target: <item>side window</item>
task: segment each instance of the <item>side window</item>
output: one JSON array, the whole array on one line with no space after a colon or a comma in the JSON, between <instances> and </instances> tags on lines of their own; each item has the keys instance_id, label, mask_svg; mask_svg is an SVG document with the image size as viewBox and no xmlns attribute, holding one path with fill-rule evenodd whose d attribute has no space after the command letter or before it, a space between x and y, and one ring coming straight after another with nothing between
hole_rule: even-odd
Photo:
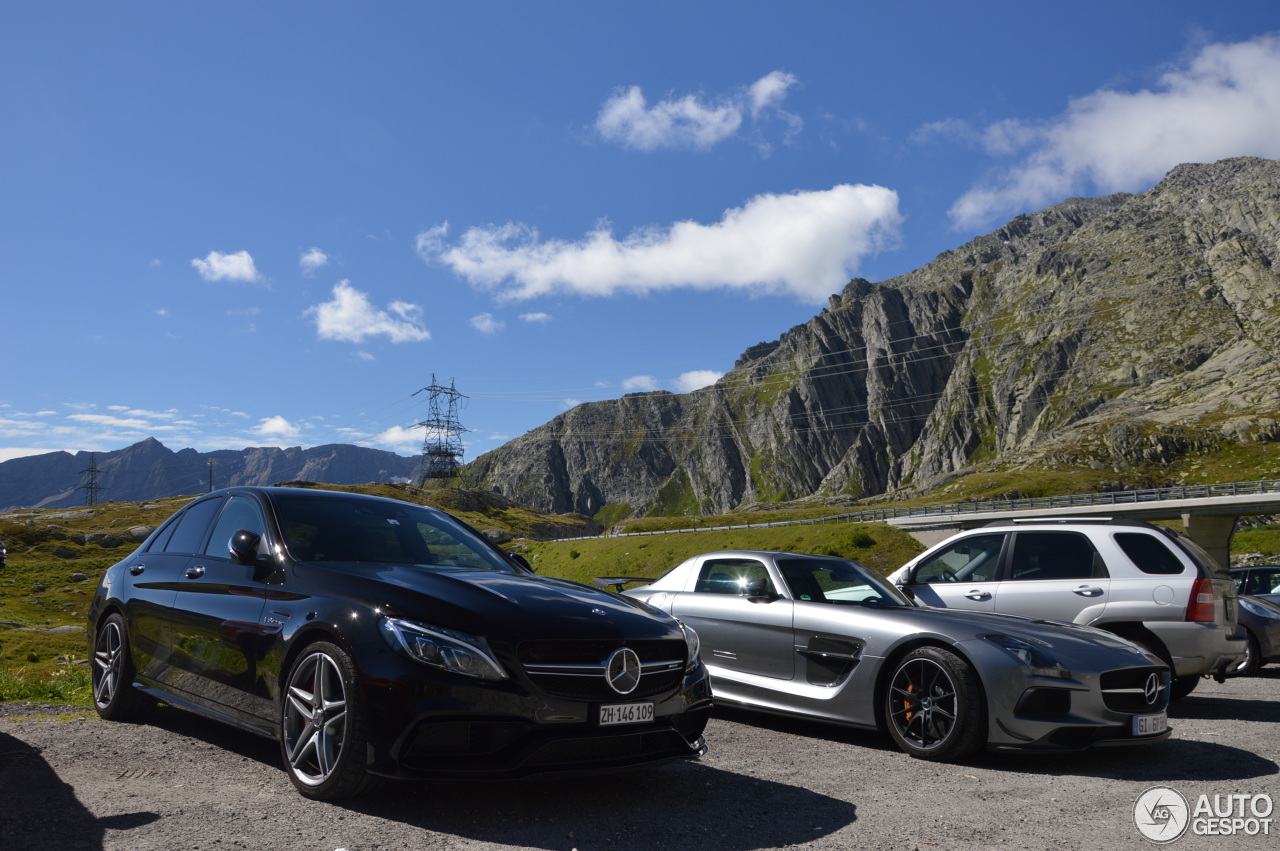
<instances>
[{"instance_id":1,"label":"side window","mask_svg":"<svg viewBox=\"0 0 1280 851\"><path fill-rule=\"evenodd\" d=\"M1272 568L1254 568L1247 572L1242 593L1255 595L1262 594L1273 594L1280 593L1280 569Z\"/></svg>"},{"instance_id":2,"label":"side window","mask_svg":"<svg viewBox=\"0 0 1280 851\"><path fill-rule=\"evenodd\" d=\"M1086 536L1071 532L1018 532L1014 538L1009 578L1016 581L1052 580L1102 578L1107 576L1105 567L1092 544Z\"/></svg>"},{"instance_id":3,"label":"side window","mask_svg":"<svg viewBox=\"0 0 1280 851\"><path fill-rule=\"evenodd\" d=\"M219 497L198 502L187 508L179 520L173 533L164 547L164 552L182 554L200 552L203 547L205 535L214 516L223 503L223 498Z\"/></svg>"},{"instance_id":4,"label":"side window","mask_svg":"<svg viewBox=\"0 0 1280 851\"><path fill-rule=\"evenodd\" d=\"M149 552L164 552L166 546L178 524L179 518L171 518L165 525L161 527L160 531L152 541L147 550Z\"/></svg>"},{"instance_id":5,"label":"side window","mask_svg":"<svg viewBox=\"0 0 1280 851\"><path fill-rule=\"evenodd\" d=\"M228 499L205 549L204 554L229 559L229 541L234 534L242 529L260 535L264 534L265 526L260 512L252 499L242 496L233 496Z\"/></svg>"},{"instance_id":6,"label":"side window","mask_svg":"<svg viewBox=\"0 0 1280 851\"><path fill-rule=\"evenodd\" d=\"M763 591L776 593L764 563L751 559L713 559L704 563L699 573L694 592L736 595L742 595L750 582L763 579Z\"/></svg>"},{"instance_id":7,"label":"side window","mask_svg":"<svg viewBox=\"0 0 1280 851\"><path fill-rule=\"evenodd\" d=\"M1143 573L1158 575L1177 575L1184 572L1184 565L1162 541L1151 533L1115 533L1114 539L1126 555Z\"/></svg>"},{"instance_id":8,"label":"side window","mask_svg":"<svg viewBox=\"0 0 1280 851\"><path fill-rule=\"evenodd\" d=\"M1001 533L970 536L959 540L930 557L916 568L914 582L927 584L959 581L972 582L995 581L1001 551L1006 535Z\"/></svg>"}]
</instances>

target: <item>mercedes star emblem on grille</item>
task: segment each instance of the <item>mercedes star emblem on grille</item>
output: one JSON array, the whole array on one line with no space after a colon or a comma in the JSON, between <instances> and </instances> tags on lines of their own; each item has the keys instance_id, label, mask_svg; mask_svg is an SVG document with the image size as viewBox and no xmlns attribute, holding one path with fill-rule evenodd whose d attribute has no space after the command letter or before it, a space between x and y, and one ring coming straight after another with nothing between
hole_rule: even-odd
<instances>
[{"instance_id":1,"label":"mercedes star emblem on grille","mask_svg":"<svg viewBox=\"0 0 1280 851\"><path fill-rule=\"evenodd\" d=\"M1157 674L1153 673L1147 678L1144 690L1144 694L1146 701L1149 705L1154 705L1159 694L1160 688L1160 682Z\"/></svg>"},{"instance_id":2,"label":"mercedes star emblem on grille","mask_svg":"<svg viewBox=\"0 0 1280 851\"><path fill-rule=\"evenodd\" d=\"M638 656L632 649L624 647L615 651L608 659L605 672L607 681L612 689L620 695L626 695L635 690L639 683L641 672L641 664Z\"/></svg>"}]
</instances>

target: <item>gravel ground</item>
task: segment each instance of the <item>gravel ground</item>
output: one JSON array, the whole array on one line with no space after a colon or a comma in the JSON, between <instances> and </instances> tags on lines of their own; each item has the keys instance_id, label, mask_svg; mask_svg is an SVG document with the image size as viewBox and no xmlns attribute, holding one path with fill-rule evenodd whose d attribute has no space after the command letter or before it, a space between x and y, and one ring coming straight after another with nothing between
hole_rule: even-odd
<instances>
[{"instance_id":1,"label":"gravel ground","mask_svg":"<svg viewBox=\"0 0 1280 851\"><path fill-rule=\"evenodd\" d=\"M1256 678L1204 683L1170 712L1173 738L1153 746L1034 756L990 754L956 766L910 760L874 733L720 709L708 729L709 755L701 761L588 779L510 783L394 784L370 798L338 805L309 802L297 795L280 766L276 744L163 707L148 726L107 723L82 710L0 703L0 849L279 849L323 851L381 849L726 849L730 851L798 846L817 849L1080 848L1152 848L1133 824L1135 800L1151 786L1171 786L1194 807L1200 795L1265 795L1280 805L1280 668L1273 666ZM1189 832L1171 845L1176 849L1280 848L1280 810L1277 805L1270 835L1197 836Z\"/></svg>"}]
</instances>

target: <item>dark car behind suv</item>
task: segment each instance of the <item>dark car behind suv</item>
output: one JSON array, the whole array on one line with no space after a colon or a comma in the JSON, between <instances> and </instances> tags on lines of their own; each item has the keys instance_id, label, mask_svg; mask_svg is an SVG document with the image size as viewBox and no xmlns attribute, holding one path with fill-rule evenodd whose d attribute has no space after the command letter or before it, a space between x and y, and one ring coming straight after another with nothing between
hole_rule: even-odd
<instances>
[{"instance_id":1,"label":"dark car behind suv","mask_svg":"<svg viewBox=\"0 0 1280 851\"><path fill-rule=\"evenodd\" d=\"M675 618L636 600L537 574L466 525L443 512L396 500L296 488L231 488L195 500L154 532L137 551L105 572L88 614L94 701L100 716L116 720L140 719L157 700L278 740L288 773L302 795L324 800L366 792L378 777L491 778L608 770L702 755L712 696L695 635Z\"/></svg>"}]
</instances>

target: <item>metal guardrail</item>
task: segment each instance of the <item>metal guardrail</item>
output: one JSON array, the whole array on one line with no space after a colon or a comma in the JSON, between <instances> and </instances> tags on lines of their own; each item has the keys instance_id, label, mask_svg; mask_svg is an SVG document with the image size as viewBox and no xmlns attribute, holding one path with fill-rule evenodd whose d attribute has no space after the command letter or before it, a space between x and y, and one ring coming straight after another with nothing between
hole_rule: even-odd
<instances>
[{"instance_id":1,"label":"metal guardrail","mask_svg":"<svg viewBox=\"0 0 1280 851\"><path fill-rule=\"evenodd\" d=\"M1205 498L1272 493L1280 493L1280 480L1261 481L1175 487L1036 498L974 501L939 505L873 509L814 518L721 526L692 527L677 529L634 532L556 539L560 541L595 540L601 537L631 537L709 531L722 531L842 522L875 522L898 518L950 514L971 514L1000 511L1023 510L1031 511L1050 508L1136 504L1174 499Z\"/></svg>"}]
</instances>

